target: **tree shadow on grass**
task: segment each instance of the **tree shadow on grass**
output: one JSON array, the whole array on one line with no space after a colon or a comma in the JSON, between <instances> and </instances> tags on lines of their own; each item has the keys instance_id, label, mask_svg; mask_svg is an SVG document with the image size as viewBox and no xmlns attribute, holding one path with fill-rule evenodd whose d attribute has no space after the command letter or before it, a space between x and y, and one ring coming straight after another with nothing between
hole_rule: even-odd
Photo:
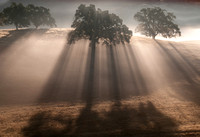
<instances>
[{"instance_id":1,"label":"tree shadow on grass","mask_svg":"<svg viewBox=\"0 0 200 137\"><path fill-rule=\"evenodd\" d=\"M72 53L74 50L75 46L80 46L79 49L82 46L87 46L87 44L85 40L81 45L71 45L67 44L63 49L59 57L51 74L46 84L38 101L39 103L56 102L73 102L83 100L81 101L92 102L87 98L92 98L93 90L94 75L95 63L95 47L90 45L89 50L86 56L87 59L86 64L83 64L83 58L75 59L72 58ZM86 67L84 72L84 76L82 76L80 75L82 74L76 74L79 72L73 72L68 69L80 69L85 65ZM73 65L68 62L72 61L72 59L74 64L79 64L75 67L69 65ZM83 88L80 80L83 77ZM71 72L73 77L68 77ZM78 92L78 90L81 90L81 93ZM80 62L80 64L77 63ZM83 52L85 51L80 51ZM80 95L77 94L82 94Z\"/></svg>"},{"instance_id":2,"label":"tree shadow on grass","mask_svg":"<svg viewBox=\"0 0 200 137\"><path fill-rule=\"evenodd\" d=\"M107 65L109 69L109 76L110 88L108 92L110 92L111 99L118 100L125 99L129 98L133 96L144 96L148 94L147 84L139 67L139 63L136 57L131 45L118 45L114 46L110 46L106 47L107 53Z\"/></svg>"},{"instance_id":3,"label":"tree shadow on grass","mask_svg":"<svg viewBox=\"0 0 200 137\"><path fill-rule=\"evenodd\" d=\"M73 49L73 47L69 45L68 45L64 47L59 57L57 62L56 63L55 67L47 82L47 83L44 88L42 94L41 94L39 99L38 100L39 103L44 102L52 102L57 101L58 98L62 101L59 97L62 97L58 95L62 87L61 86L62 83L65 75L67 66L71 56L71 53Z\"/></svg>"},{"instance_id":4,"label":"tree shadow on grass","mask_svg":"<svg viewBox=\"0 0 200 137\"><path fill-rule=\"evenodd\" d=\"M177 46L175 46L171 43L168 44L176 51L176 52L181 58L183 61L195 74L196 75L200 76L200 70L198 70L188 58L182 53L180 52L182 51L177 50L179 49L175 47Z\"/></svg>"},{"instance_id":5,"label":"tree shadow on grass","mask_svg":"<svg viewBox=\"0 0 200 137\"><path fill-rule=\"evenodd\" d=\"M27 137L38 137L43 136L47 137L62 136L73 136L71 137L80 136L90 137L97 136L114 136L112 137L121 136L166 136L173 136L173 133L170 132L177 129L176 121L175 121L159 111L151 102L144 103L140 103L138 107L133 107L129 105L124 105L121 102L121 96L119 86L118 76L116 68L115 53L113 49L114 47L110 46L108 50L110 54L110 69L112 69L111 75L112 89L111 94L114 101L113 105L107 110L103 107L99 108L94 105L94 95L95 91L93 87L94 81L94 71L95 49L91 49L91 59L88 59L88 69L86 73L88 72L87 76L85 76L86 80L85 87L83 93L83 98L85 102L85 107L79 109L79 113L78 116L71 114L58 113L50 111L39 112L33 115L30 119L27 126L22 129L23 135Z\"/></svg>"},{"instance_id":6,"label":"tree shadow on grass","mask_svg":"<svg viewBox=\"0 0 200 137\"><path fill-rule=\"evenodd\" d=\"M147 84L141 71L139 67L139 63L137 59L133 48L132 45L129 45L124 47L125 48L125 52L127 56L128 54L128 50L130 54L130 56L132 60L133 65L131 70L134 71L134 70L136 71L131 73L132 75L130 76L134 77L135 74L135 80L136 78L135 84L137 87L138 92L141 94L148 94L149 91L147 87ZM130 64L131 64L129 59L128 62Z\"/></svg>"},{"instance_id":7,"label":"tree shadow on grass","mask_svg":"<svg viewBox=\"0 0 200 137\"><path fill-rule=\"evenodd\" d=\"M7 32L9 33L4 36L0 38L0 54L1 54L13 44L11 43L13 43L21 38L29 32L31 31L29 30L22 30L16 31L17 30L12 30Z\"/></svg>"},{"instance_id":8,"label":"tree shadow on grass","mask_svg":"<svg viewBox=\"0 0 200 137\"><path fill-rule=\"evenodd\" d=\"M119 68L119 66L117 66L116 60L115 58L117 58L117 55L113 53L116 53L116 47L114 46L109 46L109 52L107 52L108 55L107 56L111 58L109 60L111 61L109 62L110 64L109 68L110 67L111 76L112 86L112 90L109 92L113 92L110 94L112 95L112 99L116 100L114 101L117 102L121 100L120 89L120 85L121 83L119 81L119 70L117 73L117 67Z\"/></svg>"},{"instance_id":9,"label":"tree shadow on grass","mask_svg":"<svg viewBox=\"0 0 200 137\"><path fill-rule=\"evenodd\" d=\"M95 65L95 58L96 50L96 46L94 41L91 41L89 50L87 59L85 75L84 77L85 77L83 90L82 93L82 100L86 102L86 109L89 110L91 109L93 103L93 99L95 95L94 85Z\"/></svg>"},{"instance_id":10,"label":"tree shadow on grass","mask_svg":"<svg viewBox=\"0 0 200 137\"><path fill-rule=\"evenodd\" d=\"M179 76L183 77L188 83L192 83L194 82L191 77L191 75L190 75L185 67L186 66L183 66L180 62L180 60L176 59L178 58L173 55L175 54L173 54L165 47L159 42L155 40L155 41L158 45L160 48L158 49L160 49L162 53L164 53L165 58L166 58L170 59L168 60L168 64L172 66L171 67L177 74L176 76L178 77Z\"/></svg>"},{"instance_id":11,"label":"tree shadow on grass","mask_svg":"<svg viewBox=\"0 0 200 137\"><path fill-rule=\"evenodd\" d=\"M88 136L86 137L95 136L154 136L173 136L173 133L176 129L176 121L175 121L162 113L150 102L144 103L140 103L137 109L130 106L117 104L112 105L109 111L104 111L98 112L91 109L83 108L80 112L79 117L74 117L73 115L55 114L55 112L39 112L32 116L29 121L28 125L22 129L24 136L29 137L33 137L38 136L36 137L44 136L48 137L59 136Z\"/></svg>"},{"instance_id":12,"label":"tree shadow on grass","mask_svg":"<svg viewBox=\"0 0 200 137\"><path fill-rule=\"evenodd\" d=\"M86 63L85 64L83 64L83 61L81 61L83 58L76 58L76 59L72 58L72 51L75 51L74 53L76 53L77 52L77 49L74 48L74 46L79 46L79 45L71 45L71 46L68 45L68 46L64 47L56 63L54 69L52 72L46 84L38 101L40 103L48 102L70 102L70 103L76 102L77 101L87 101L92 102L91 100L90 101L88 99L92 98L93 100L101 101L101 100L114 99L120 100L119 97L120 96L120 98L128 98L135 95L146 95L148 93L148 90L146 86L146 84L139 67L139 69L138 62L134 54L133 51L130 51L130 53L128 48L130 45L126 47L123 46L121 53L117 53L118 52L116 48L116 46L101 47L106 49L104 49L104 52L102 53L102 55L106 56L106 61L105 60L103 60L104 62L102 63L101 61L98 62L95 61L101 60L101 58L100 57L96 57L98 55L95 53L99 51L96 51L96 46L91 42L88 49L88 52L86 56ZM126 69L125 70L122 69L121 68L123 64L118 63L121 61L127 62L126 64L129 64L127 65L130 71L125 73L128 74L126 78L126 81L123 81L123 79L121 79L122 76L124 78L125 76L122 75L121 72L125 72L126 71ZM81 74L73 74L74 72L69 71L69 68L77 69L77 68L82 68L83 67L83 65L87 66L84 69L85 69L83 73L84 75L83 76ZM98 66L99 64L98 64L99 62L102 63L101 66L102 64L105 63L104 66L106 68L107 66L108 70L101 70L101 67ZM123 49L124 49L124 53L126 55L126 59L125 60L122 60L120 59L120 55L123 52ZM81 61L81 63L80 64L76 65L76 67L70 66L70 65L73 65L68 62L72 61L72 59L74 64L76 64L77 62ZM100 84L98 83L101 78L101 80L106 80L106 82L100 85L97 85ZM81 46L88 46L86 43L81 43L80 47L77 48L81 48ZM70 73L72 73L71 81L69 75ZM128 56L126 54L130 54L130 56ZM130 60L133 58L133 61ZM132 48L130 50L134 50ZM98 71L102 71L102 72L98 72ZM101 46L101 45L98 45L98 46ZM80 79L83 79L82 81Z\"/></svg>"},{"instance_id":13,"label":"tree shadow on grass","mask_svg":"<svg viewBox=\"0 0 200 137\"><path fill-rule=\"evenodd\" d=\"M200 104L200 81L195 77L199 76L199 72L191 62L172 44L170 44L175 51L175 53L179 56L177 56L168 49L158 41L155 41L158 45L159 46L161 51L165 57L169 59L168 62L168 63L174 74L173 76L179 83L178 85L173 87L174 88L176 93L177 93L182 97L197 104Z\"/></svg>"},{"instance_id":14,"label":"tree shadow on grass","mask_svg":"<svg viewBox=\"0 0 200 137\"><path fill-rule=\"evenodd\" d=\"M41 29L37 30L33 29L23 29L19 30L12 30L8 31L8 32L9 33L4 36L0 38L0 54L2 54L5 50L9 49L10 46L15 42L21 38L26 38L31 35L34 34L41 35L47 31L49 30L47 29ZM4 31L3 29L2 31ZM7 32L7 30L5 31Z\"/></svg>"},{"instance_id":15,"label":"tree shadow on grass","mask_svg":"<svg viewBox=\"0 0 200 137\"><path fill-rule=\"evenodd\" d=\"M28 84L24 84L25 83L20 80L24 78L23 72L16 69L17 68L25 68L26 64L23 59L25 59L26 57L26 50L31 48L27 44L32 37L33 36L39 38L49 29L41 29L37 30L31 29L23 29L18 31L14 30L1 30L0 33L5 33L6 35L0 38L0 63L1 61L0 70L0 76L1 74L0 81L0 105L23 104L27 103L28 102L32 102L28 99L21 99L25 97L23 96L28 96L27 91L29 88ZM21 66L14 64L17 62L23 62ZM14 75L18 73L19 73L19 75ZM11 71L15 72L17 73L11 73L13 72ZM18 82L13 82L16 80ZM28 83L31 85L32 85L32 83ZM29 61L27 64L28 65Z\"/></svg>"}]
</instances>

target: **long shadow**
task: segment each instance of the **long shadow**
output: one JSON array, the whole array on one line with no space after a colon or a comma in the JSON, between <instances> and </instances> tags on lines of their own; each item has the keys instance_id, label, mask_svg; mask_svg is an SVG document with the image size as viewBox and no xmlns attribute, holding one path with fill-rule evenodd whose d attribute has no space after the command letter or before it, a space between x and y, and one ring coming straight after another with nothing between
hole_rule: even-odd
<instances>
[{"instance_id":1,"label":"long shadow","mask_svg":"<svg viewBox=\"0 0 200 137\"><path fill-rule=\"evenodd\" d=\"M8 34L0 38L0 54L1 54L7 49L16 41L23 37L24 36L28 33L32 32L32 30L28 30L24 29L25 30L21 30L15 31L17 30L12 30L8 31Z\"/></svg>"},{"instance_id":2,"label":"long shadow","mask_svg":"<svg viewBox=\"0 0 200 137\"><path fill-rule=\"evenodd\" d=\"M0 74L2 77L2 74L6 74L8 73L6 69L11 69L9 68L12 66L14 65L12 64L7 63L9 62L6 62L14 53L17 56L21 54L22 53L18 51L23 51L26 46L26 44L24 47L23 43L27 41L26 40L31 38L31 36L38 36L38 38L45 33L49 29L41 29L37 30L33 29L23 29L19 30L9 30L11 31L5 30L1 30L1 32L5 31L7 33L8 31L8 34L0 38L0 59L2 64L0 65ZM0 91L0 105L20 104L27 102L19 99L18 99L20 96L18 97L19 94L14 92L15 91L8 91L9 88ZM18 85L17 85L14 83L13 85L8 82L6 83L14 89L14 87L16 91L18 89ZM0 80L0 88L4 82L5 84L5 79L1 77ZM3 64L5 62L5 64L9 64L9 65L5 65L8 67L6 68ZM19 43L15 43L19 41L21 42ZM26 90L24 89L19 89L22 90ZM16 99L13 99L13 97L16 98ZM15 77L14 79L16 79ZM20 79L19 77L18 79Z\"/></svg>"},{"instance_id":3,"label":"long shadow","mask_svg":"<svg viewBox=\"0 0 200 137\"><path fill-rule=\"evenodd\" d=\"M90 53L90 58L88 55L88 61L87 66L90 67L86 69L85 80L85 87L83 93L84 94L83 96L86 103L85 107L81 110L79 116L74 121L76 128L71 128L75 131L71 133L71 136L86 136L101 135L102 129L104 128L105 120L101 118L97 112L93 110L92 111L94 97L96 90L95 92L94 86L95 62L95 52L96 46L95 48L95 43L91 42L90 47L91 47L90 50L89 55ZM119 93L117 73L116 69L116 65L114 57L113 48L112 46L109 47L110 59L110 69L112 69L112 85L115 102L115 106L116 104L118 106L120 103L120 97ZM72 131L69 131L69 127L68 129L68 133ZM65 133L68 134L67 132Z\"/></svg>"},{"instance_id":4,"label":"long shadow","mask_svg":"<svg viewBox=\"0 0 200 137\"><path fill-rule=\"evenodd\" d=\"M9 48L13 43L21 38L26 37L27 37L34 34L41 35L47 31L49 29L41 29L37 30L33 29L23 29L21 30L12 30L8 31L8 34L0 38L0 54L2 54L5 50L9 49Z\"/></svg>"},{"instance_id":5,"label":"long shadow","mask_svg":"<svg viewBox=\"0 0 200 137\"><path fill-rule=\"evenodd\" d=\"M107 51L108 56L107 54L107 56L111 58L109 60L111 61L107 62L111 64L108 64L108 65L110 69L111 74L112 88L111 93L112 91L111 95L113 95L113 99L115 100L116 104L120 103L121 98L120 94L119 79L117 71L116 64L115 56L114 52L115 52L117 51L113 49L116 49L116 47L112 45L109 46L109 51Z\"/></svg>"},{"instance_id":6,"label":"long shadow","mask_svg":"<svg viewBox=\"0 0 200 137\"><path fill-rule=\"evenodd\" d=\"M171 46L179 55L190 68L198 75L200 75L200 71L196 69L196 67L191 63L192 62L188 60L187 57L184 56L172 43L169 43Z\"/></svg>"},{"instance_id":7,"label":"long shadow","mask_svg":"<svg viewBox=\"0 0 200 137\"><path fill-rule=\"evenodd\" d=\"M109 111L104 111L104 108L99 108L99 111L95 106L93 101L95 93L93 83L94 85L95 61L95 47L91 42L91 48L89 53L86 72L85 77L85 86L83 92L83 97L86 103L82 109L79 109L79 116L72 115L67 115L60 113L55 115L55 112L39 112L32 116L29 121L28 125L22 129L24 136L29 137L38 137L43 136L47 137L60 136L73 136L71 137L80 136L90 137L95 136L131 136L158 136L167 135L172 136L174 134L170 132L176 129L176 125L174 120L166 116L157 109L151 102L147 102L147 104L140 103L139 108L134 108L130 106L122 105L121 100L117 70L116 65L115 51L113 46L108 47L107 53L110 60L109 62L112 75L111 74L112 92L114 100L114 104L111 106ZM94 106L98 112L93 109ZM55 124L61 126L52 126Z\"/></svg>"},{"instance_id":8,"label":"long shadow","mask_svg":"<svg viewBox=\"0 0 200 137\"><path fill-rule=\"evenodd\" d=\"M132 61L131 60L129 56L128 57L129 53L128 55L128 50L126 45L124 45L123 48L123 50L125 54L126 59L130 73L131 78L132 82L132 83L134 87L133 91L134 95L140 95L139 92L140 94L140 90L137 83L136 73L135 75L134 70L131 64ZM129 44L128 46L130 46Z\"/></svg>"},{"instance_id":9,"label":"long shadow","mask_svg":"<svg viewBox=\"0 0 200 137\"><path fill-rule=\"evenodd\" d=\"M68 133L72 132L72 128L73 128L77 131L75 132L81 133L85 131L85 129L86 129L90 128L87 126L93 125L94 121L99 119L97 113L93 111L92 110L93 100L95 92L93 86L94 88L94 83L95 63L95 43L91 41L88 54L85 73L84 86L82 90L82 94L81 96L86 105L85 106L80 112L79 117L75 120L72 122L77 125L81 125L81 127L79 126L74 127L73 126L71 121L72 121L60 116L53 117L54 120L58 120L56 119L59 118L58 122L65 125L65 130L61 130L51 129L51 130L50 134L38 131L39 132L29 134L29 133L25 134L25 136L65 136L65 134ZM55 68L49 81L47 84L42 96L41 96L40 100L41 102L70 101L69 97L73 100L74 100L73 96L70 95L66 96L66 94L62 94L62 98L57 96L58 93L59 95L60 89L60 83L62 83L66 77L64 77L66 72L65 73L68 64L67 63L69 62L72 50L73 47L68 46L63 50L60 56ZM39 113L29 120L38 128L33 130L40 130L39 128L44 126L49 120L40 120L41 122L39 126L33 119L37 118L41 119L45 119L45 117L50 117L51 121L51 115L48 113L42 114L44 113ZM64 92L67 93L68 88L63 88ZM94 132L97 127L93 126L91 127L93 127L92 131ZM92 118L94 120L88 120ZM68 85L68 83L65 84Z\"/></svg>"},{"instance_id":10,"label":"long shadow","mask_svg":"<svg viewBox=\"0 0 200 137\"><path fill-rule=\"evenodd\" d=\"M47 83L44 88L42 94L41 94L39 99L38 100L39 103L45 102L49 102L62 101L62 98L59 97L59 95L62 89L62 84L64 80L67 67L68 63L70 59L73 48L74 47L70 45L66 45L63 49L59 57L57 63L56 61L55 67L47 82ZM64 97L63 98L64 100Z\"/></svg>"},{"instance_id":11,"label":"long shadow","mask_svg":"<svg viewBox=\"0 0 200 137\"><path fill-rule=\"evenodd\" d=\"M84 88L83 86L82 96L83 98L82 99L86 102L86 106L85 109L90 111L91 107L92 107L93 99L95 94L94 87L94 81L95 65L95 58L96 46L94 41L91 41L90 46L90 48L88 53L87 64L86 62L87 67L85 73Z\"/></svg>"},{"instance_id":12,"label":"long shadow","mask_svg":"<svg viewBox=\"0 0 200 137\"><path fill-rule=\"evenodd\" d=\"M128 46L128 50L130 54L132 60L133 66L134 67L136 76L135 76L137 80L138 80L137 85L139 89L140 94L146 94L148 93L148 89L147 84L144 78L144 76L143 76L141 71L139 67L139 63L134 52L134 50L132 46L133 45L128 45L127 48Z\"/></svg>"},{"instance_id":13,"label":"long shadow","mask_svg":"<svg viewBox=\"0 0 200 137\"><path fill-rule=\"evenodd\" d=\"M84 65L82 60L80 60L84 58L79 59L80 62L77 62L77 60L72 58L72 53L73 52L75 47L78 46L82 46L84 47L87 42L83 40L82 45L74 45L66 44L64 48L63 48L49 77L46 83L38 100L38 103L43 103L64 102L70 102L72 103L76 101L80 101L84 100L86 95L84 94L90 94L89 92L93 89L87 89L92 87L87 85L93 85L89 82L93 81L94 65L95 49L90 48L89 49L87 57L86 67L87 67L83 77L85 77L84 80L84 87L80 89L82 93L82 94L81 97L77 97L77 94L81 94L81 93L77 93L80 87L79 83L81 78L80 74L76 74L71 71L70 69L74 69L73 70L78 68L79 72L80 72L81 67ZM68 63L71 61L72 62L73 60L73 64L78 64L75 69L74 67L68 65L72 65L72 63ZM90 52L90 49L94 50ZM83 54L83 50L82 53L80 54ZM81 47L78 48L81 49ZM72 75L73 77L70 76Z\"/></svg>"},{"instance_id":14,"label":"long shadow","mask_svg":"<svg viewBox=\"0 0 200 137\"><path fill-rule=\"evenodd\" d=\"M178 94L185 99L193 102L199 105L200 103L200 93L199 95L200 89L200 85L198 80L196 81L193 79L195 78L194 75L192 75L190 70L186 69L185 68L184 64L179 61L179 60L175 58L173 54L160 43L157 40L156 42L159 46L163 52L165 54L162 54L166 56L170 59L168 63L169 65L171 62L172 66L175 66L175 70L173 70L174 72L179 73L180 73L183 78L184 79L180 78L182 79L179 78L181 81L184 80L188 82L186 83L183 82L177 86L175 86L173 87ZM197 73L198 76L198 72L195 71L197 71L193 65L177 50L175 50L181 57L184 61L186 61L185 63L191 67L193 71ZM179 77L175 75L174 78ZM172 49L176 49L175 47Z\"/></svg>"},{"instance_id":15,"label":"long shadow","mask_svg":"<svg viewBox=\"0 0 200 137\"><path fill-rule=\"evenodd\" d=\"M93 101L95 92L93 86L94 82L95 64L95 47L91 47L88 58L87 67L85 77L85 86L83 92L83 97L86 103L85 107L79 110L79 115L77 116L72 114L66 115L62 113L56 114L57 112L44 111L36 113L31 117L27 126L22 129L23 135L27 137L38 137L43 136L47 137L60 136L73 136L71 137L80 136L90 137L97 136L107 136L111 137L122 136L138 136L136 137L145 136L151 137L160 136L168 136L172 137L175 136L179 136L180 131L177 131L177 125L175 120L167 116L161 112L156 108L152 102L139 103L138 107L133 107L129 105L124 105L121 101L120 91L119 84L119 78L117 72L116 57L114 47L110 46L108 52L110 60L110 67L112 75L111 77L112 83L114 103L107 112L102 108L96 108L96 110L92 109L95 107ZM132 55L136 69L136 72L140 73L136 76L140 78L139 79L145 86L142 90L147 91L145 82L138 66L139 66L136 58L133 52ZM188 133L184 133L185 136Z\"/></svg>"},{"instance_id":16,"label":"long shadow","mask_svg":"<svg viewBox=\"0 0 200 137\"><path fill-rule=\"evenodd\" d=\"M78 117L74 117L73 115L69 115L59 114L55 115L55 112L39 112L32 116L29 121L28 125L22 129L22 133L27 137L35 137L35 136L39 137L43 136L47 137L60 136L83 136L87 137L98 136L107 136L111 137L118 136L146 136L150 137L159 136L174 136L174 133L177 129L176 121L170 118L159 111L150 101L146 103L140 103L137 109L130 106L124 105L120 105L116 106L116 105L111 106L110 111L103 111L99 112L91 110L87 110L85 109L81 111ZM55 126L59 124L61 126Z\"/></svg>"},{"instance_id":17,"label":"long shadow","mask_svg":"<svg viewBox=\"0 0 200 137\"><path fill-rule=\"evenodd\" d=\"M73 51L73 46L68 46L64 48L59 58L51 75L48 80L47 84L45 86L40 98L38 102L66 102L85 101L89 103L86 104L90 104L89 102L93 102L88 99L100 100L104 100L108 97L103 98L97 94L98 89L95 89L97 82L94 75L98 74L96 71L97 69L95 63L95 55L96 49L93 43L91 41L89 51L87 56L86 69L84 76L83 88L81 87L81 93L77 94L78 86L78 82L79 76L72 77L78 81L65 81L69 78L65 74L70 72L65 70L68 68L68 63L71 57L72 49ZM136 87L130 87L137 90L131 93L126 90L122 91L124 85L126 85L122 83L125 81L120 81L120 73L119 56L117 53L115 45L106 47L107 60L107 64L109 72L108 72L111 77L109 78L110 82L110 91L108 91L110 94L112 99L119 100L122 98L130 97L132 95L137 95L146 94L148 90L147 91L146 83L142 75L139 67L138 62L130 46L131 49L124 48L125 54L128 54L129 49L132 57L130 58L126 55L126 56L131 74L131 78L134 78L133 83ZM131 58L134 65L133 67L131 66ZM135 77L134 75L133 68L134 67L135 71ZM101 92L107 94L105 91L98 91ZM82 67L80 63L78 67ZM107 86L106 84L101 86ZM124 71L126 70L121 70Z\"/></svg>"},{"instance_id":18,"label":"long shadow","mask_svg":"<svg viewBox=\"0 0 200 137\"><path fill-rule=\"evenodd\" d=\"M91 42L89 46L89 50L88 52L86 66L86 70L84 74L83 88L81 88L81 97L78 97L74 94L76 94L79 87L78 87L80 83L76 83L79 81L80 77L75 75L71 81L67 80L70 78L66 76L66 74L71 72L67 70L69 66L68 67L70 59L71 61L72 52L74 48L75 45L68 45L64 47L55 65L55 67L51 74L51 75L48 80L38 101L39 103L56 102L68 102L81 101L85 101L89 108L89 104L92 104L92 99L94 94L95 94L93 90L94 85L94 81L95 61L95 51L96 47L94 42ZM76 67L81 67L83 64L83 60L82 62ZM77 81L73 81L74 78Z\"/></svg>"},{"instance_id":19,"label":"long shadow","mask_svg":"<svg viewBox=\"0 0 200 137\"><path fill-rule=\"evenodd\" d=\"M185 80L189 83L194 83L194 80L192 79L190 73L189 75L187 70L185 70L184 65L183 67L180 63L172 53L159 42L156 40L155 41L160 48L162 50L166 57L168 57L170 59L169 64L173 64L171 65L174 66L177 72L181 74L182 78L183 76Z\"/></svg>"}]
</instances>

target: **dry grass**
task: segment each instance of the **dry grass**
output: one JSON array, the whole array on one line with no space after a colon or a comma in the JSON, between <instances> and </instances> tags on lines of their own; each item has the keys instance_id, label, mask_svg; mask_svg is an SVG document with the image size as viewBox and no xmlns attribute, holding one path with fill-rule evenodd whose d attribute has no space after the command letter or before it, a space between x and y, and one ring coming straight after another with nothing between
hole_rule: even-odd
<instances>
[{"instance_id":1,"label":"dry grass","mask_svg":"<svg viewBox=\"0 0 200 137\"><path fill-rule=\"evenodd\" d=\"M184 42L180 43L163 41L154 41L149 39L134 37L132 42L132 46L127 47L117 46L113 48L113 58L105 46L98 46L96 49L96 67L94 72L95 78L91 83L87 83L87 72L90 74L87 64L89 49L87 41L81 41L68 52L64 47L66 43L67 30L61 29L51 29L49 30L23 30L18 32L5 30L0 30L0 59L1 63L0 70L0 136L5 137L13 137L24 136L28 137L83 136L156 136L200 136L200 67L200 46L195 42ZM82 90L88 84L89 90ZM68 68L63 62L68 62ZM46 99L42 104L40 99ZM94 85L92 89L90 84ZM69 53L69 56L64 55ZM44 103L45 101L50 103Z\"/></svg>"},{"instance_id":2,"label":"dry grass","mask_svg":"<svg viewBox=\"0 0 200 137\"><path fill-rule=\"evenodd\" d=\"M0 115L1 121L0 130L1 136L50 136L127 136L131 135L144 136L164 136L189 135L198 136L200 127L200 107L191 102L180 101L160 91L159 92L147 97L135 97L128 100L122 100L120 105L113 102L96 102L91 109L83 104L65 104L67 103L59 104L51 104L20 106L5 106L0 108Z\"/></svg>"}]
</instances>

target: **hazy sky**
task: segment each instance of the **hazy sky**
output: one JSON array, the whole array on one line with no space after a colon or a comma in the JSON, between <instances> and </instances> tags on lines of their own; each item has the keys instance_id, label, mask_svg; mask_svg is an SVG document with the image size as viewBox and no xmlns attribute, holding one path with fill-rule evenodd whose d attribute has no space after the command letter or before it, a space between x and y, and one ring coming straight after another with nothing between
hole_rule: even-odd
<instances>
[{"instance_id":1,"label":"hazy sky","mask_svg":"<svg viewBox=\"0 0 200 137\"><path fill-rule=\"evenodd\" d=\"M87 1L83 0L81 1L73 0L75 1L69 0L0 0L0 10L1 10L5 7L9 6L11 2L19 2L24 3L24 5L30 4L34 4L40 6L44 6L50 9L52 16L56 19L56 23L58 27L60 27L69 28L73 20L74 14L77 8L80 4L95 4L97 8L99 8L103 10L109 10L109 12L114 13L120 16L128 27L134 31L135 28L138 23L133 18L134 14L142 8L159 6L159 7L167 9L169 12L173 12L176 16L177 17L176 22L180 27L182 31L183 37L189 34L188 30L189 31L191 31L195 30L195 32L189 32L195 34L193 35L199 34L200 36L200 3L189 3L173 2L169 3L161 2L134 2L130 0L126 1L105 1L91 0Z\"/></svg>"}]
</instances>

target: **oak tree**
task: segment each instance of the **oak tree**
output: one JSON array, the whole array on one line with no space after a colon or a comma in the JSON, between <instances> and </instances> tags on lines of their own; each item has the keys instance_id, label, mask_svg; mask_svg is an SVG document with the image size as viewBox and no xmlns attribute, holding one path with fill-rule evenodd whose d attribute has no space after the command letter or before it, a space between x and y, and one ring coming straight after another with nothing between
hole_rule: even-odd
<instances>
[{"instance_id":1,"label":"oak tree","mask_svg":"<svg viewBox=\"0 0 200 137\"><path fill-rule=\"evenodd\" d=\"M115 45L120 43L124 44L125 42L129 43L132 35L132 33L127 26L123 24L123 20L118 16L112 13L110 13L106 10L107 11L102 11L101 9L97 9L96 10L95 5L84 6L86 5L81 4L76 11L74 20L71 27L75 29L70 33L69 38L69 42L70 44L80 39L88 39L91 41L92 45L93 46L101 40L103 44L110 45Z\"/></svg>"},{"instance_id":2,"label":"oak tree","mask_svg":"<svg viewBox=\"0 0 200 137\"><path fill-rule=\"evenodd\" d=\"M152 8L144 8L139 11L141 12L137 12L134 16L135 19L141 23L136 27L135 31L140 33L148 37L152 37L154 39L159 34L165 38L169 38L179 36L181 36L181 33L179 28L177 24L173 23L176 18L176 16L172 13L168 12L164 9L162 9L159 7L156 7Z\"/></svg>"},{"instance_id":3,"label":"oak tree","mask_svg":"<svg viewBox=\"0 0 200 137\"><path fill-rule=\"evenodd\" d=\"M27 8L28 14L29 19L32 24L37 28L42 25L46 25L52 27L56 26L55 21L55 19L51 16L50 11L50 10L44 7L40 6L40 7L32 5L33 4L29 4L26 8Z\"/></svg>"},{"instance_id":4,"label":"oak tree","mask_svg":"<svg viewBox=\"0 0 200 137\"><path fill-rule=\"evenodd\" d=\"M4 18L4 24L9 25L14 24L16 28L17 31L18 29L19 28L24 27L28 27L30 24L28 17L27 11L26 7L22 6L24 5L20 3L18 4L17 4L13 2L10 6L4 9L3 8L2 15Z\"/></svg>"}]
</instances>

